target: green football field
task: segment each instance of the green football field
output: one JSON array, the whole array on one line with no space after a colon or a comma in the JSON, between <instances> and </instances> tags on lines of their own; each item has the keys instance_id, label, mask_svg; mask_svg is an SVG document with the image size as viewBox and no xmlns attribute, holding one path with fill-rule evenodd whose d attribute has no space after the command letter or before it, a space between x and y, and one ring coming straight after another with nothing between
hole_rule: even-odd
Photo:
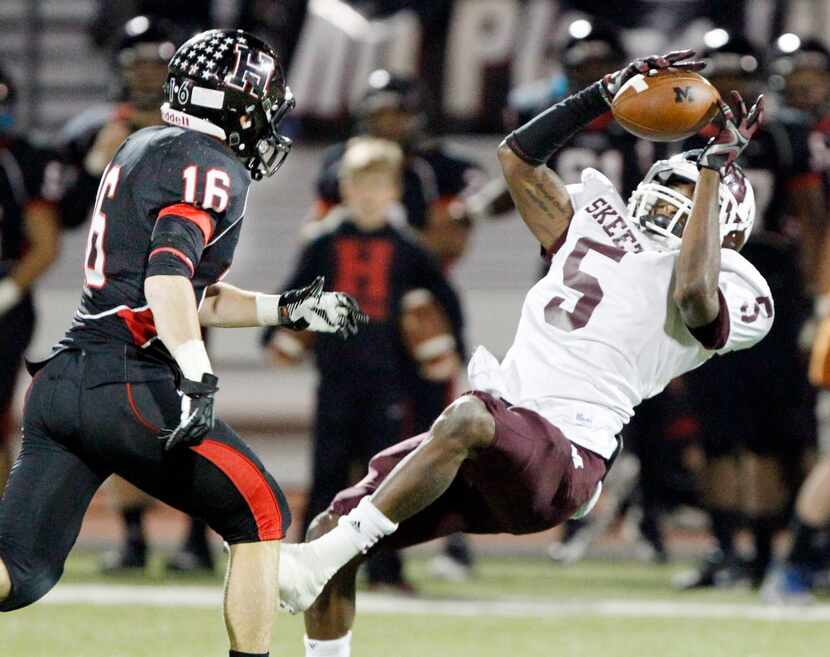
<instances>
[{"instance_id":1,"label":"green football field","mask_svg":"<svg viewBox=\"0 0 830 657\"><path fill-rule=\"evenodd\" d=\"M587 562L564 568L536 558L488 558L480 562L476 579L457 585L428 579L424 560L415 558L407 565L420 594L415 599L364 594L354 636L354 657L468 657L566 656L571 657L793 657L823 654L830 642L830 606L827 599L812 608L776 610L762 606L750 591L713 591L685 594L671 592L670 577L680 566L661 567L631 562ZM25 611L0 616L0 657L201 657L227 655L219 603L221 579L161 577L156 567L147 579L132 577L103 580L95 574L93 558L81 555L70 560L66 576L51 598ZM302 656L302 619L281 615L275 618L272 656Z\"/></svg>"}]
</instances>

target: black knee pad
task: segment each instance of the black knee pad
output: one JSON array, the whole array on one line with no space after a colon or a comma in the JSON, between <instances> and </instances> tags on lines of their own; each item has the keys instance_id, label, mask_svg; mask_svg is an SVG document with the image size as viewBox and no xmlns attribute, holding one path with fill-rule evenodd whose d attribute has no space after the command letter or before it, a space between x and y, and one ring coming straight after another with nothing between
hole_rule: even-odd
<instances>
[{"instance_id":1,"label":"black knee pad","mask_svg":"<svg viewBox=\"0 0 830 657\"><path fill-rule=\"evenodd\" d=\"M0 612L8 612L23 608L34 603L48 593L59 580L63 572L63 565L56 566L38 559L16 559L12 550L0 545L0 556L9 574L12 585L11 594L0 602Z\"/></svg>"}]
</instances>

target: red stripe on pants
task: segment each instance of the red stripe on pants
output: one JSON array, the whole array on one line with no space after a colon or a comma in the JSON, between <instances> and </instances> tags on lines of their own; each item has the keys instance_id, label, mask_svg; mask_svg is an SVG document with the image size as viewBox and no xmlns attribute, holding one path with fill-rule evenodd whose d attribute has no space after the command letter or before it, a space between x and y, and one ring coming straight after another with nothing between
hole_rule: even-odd
<instances>
[{"instance_id":1,"label":"red stripe on pants","mask_svg":"<svg viewBox=\"0 0 830 657\"><path fill-rule=\"evenodd\" d=\"M255 520L260 541L281 540L284 536L281 512L274 494L267 480L254 463L242 453L228 445L212 439L206 439L199 445L190 448L194 451L211 462L229 478L245 500Z\"/></svg>"}]
</instances>

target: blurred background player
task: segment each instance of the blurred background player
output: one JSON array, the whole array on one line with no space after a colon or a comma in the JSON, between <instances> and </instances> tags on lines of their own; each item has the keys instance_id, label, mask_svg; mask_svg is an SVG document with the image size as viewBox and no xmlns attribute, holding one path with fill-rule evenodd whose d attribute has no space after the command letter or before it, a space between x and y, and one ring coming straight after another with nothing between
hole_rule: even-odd
<instances>
[{"instance_id":1,"label":"blurred background player","mask_svg":"<svg viewBox=\"0 0 830 657\"><path fill-rule=\"evenodd\" d=\"M830 519L830 446L827 439L827 410L830 404L830 326L830 246L823 221L824 239L812 245L816 254L812 279L815 293L814 317L817 328L814 333L809 370L810 383L819 388L817 408L820 458L800 488L790 523L792 542L780 561L769 569L760 594L769 603L810 602L818 572L826 565L828 554L822 547L823 534ZM830 51L816 39L802 39L794 34L784 34L777 40L771 70L770 86L781 92L785 104L782 114L800 134L807 133L808 151L801 155L810 161L811 194L820 186L822 202L827 202L830 155L827 139L830 128ZM805 332L805 338L810 338L809 332Z\"/></svg>"},{"instance_id":2,"label":"blurred background player","mask_svg":"<svg viewBox=\"0 0 830 657\"><path fill-rule=\"evenodd\" d=\"M94 106L68 122L59 135L59 143L66 167L67 189L60 208L68 222L85 223L94 201L101 174L122 142L136 130L161 123L162 88L167 74L167 65L177 46L183 40L174 25L155 17L140 15L132 18L120 28L120 36L112 54L115 82L112 103Z\"/></svg>"},{"instance_id":3,"label":"blurred background player","mask_svg":"<svg viewBox=\"0 0 830 657\"><path fill-rule=\"evenodd\" d=\"M368 136L350 139L338 167L341 203L331 209L321 221L306 226L309 239L284 289L307 285L318 275L324 275L329 284L354 296L371 319L356 337L346 341L330 336L316 336L313 347L319 377L314 424L312 482L302 532L306 531L311 521L325 509L336 492L352 483L351 470L356 463L362 472L371 455L402 439L409 427L405 409L412 391L400 373L412 368L401 319L405 311L407 292L428 290L449 318L455 332L444 356L450 361L447 379L457 374L464 357L461 308L435 257L423 246L406 222L400 202L404 153L397 143ZM392 586L406 590L400 559L390 551L368 561L369 586ZM282 340L292 337L279 329L267 329L262 337L278 361L286 359Z\"/></svg>"},{"instance_id":4,"label":"blurred background player","mask_svg":"<svg viewBox=\"0 0 830 657\"><path fill-rule=\"evenodd\" d=\"M61 203L61 210L67 224L78 225L87 220L94 202L101 174L124 140L137 130L161 123L160 107L163 101L162 88L167 76L167 66L179 43L184 40L181 29L169 21L152 16L138 15L123 24L112 55L115 74L115 103L91 108L68 123L60 135L60 147L67 171L67 188ZM152 499L120 478L114 476L109 484L114 504L123 522L124 542L118 549L104 555L100 564L104 573L144 569L147 563L147 544L143 522L145 513L153 503ZM207 537L207 527L203 521L191 518L187 536L182 546L168 561L167 568L173 571L213 570L214 564Z\"/></svg>"},{"instance_id":5,"label":"blurred background player","mask_svg":"<svg viewBox=\"0 0 830 657\"><path fill-rule=\"evenodd\" d=\"M31 293L32 287L58 257L60 242L60 217L58 209L62 187L61 167L55 154L14 132L16 95L14 82L0 63L0 492L4 489L11 464L8 441L14 420L10 408L24 354L34 332L35 316Z\"/></svg>"},{"instance_id":6,"label":"blurred background player","mask_svg":"<svg viewBox=\"0 0 830 657\"><path fill-rule=\"evenodd\" d=\"M479 165L457 154L443 142L430 134L430 100L427 92L417 80L379 69L372 72L368 79L368 87L356 110L357 133L393 141L399 145L404 155L401 196L405 220L437 258L445 272L463 255L469 241L471 224L464 210L464 199L482 184L483 172ZM411 362L404 369L408 428L415 432L425 432L454 394L453 381L432 381L423 377ZM328 149L324 155L316 186L317 201L311 217L318 219L342 200L338 172L346 144L340 143ZM431 564L436 575L457 579L467 576L472 565L472 554L462 536L448 538L446 551Z\"/></svg>"},{"instance_id":7,"label":"blurred background player","mask_svg":"<svg viewBox=\"0 0 830 657\"><path fill-rule=\"evenodd\" d=\"M758 587L770 561L773 536L786 524L786 512L802 474L802 458L815 440L813 402L799 345L799 333L809 310L808 284L813 274L803 266L802 250L820 238L815 228L824 221L825 205L814 201L821 199L820 188L806 155L804 133L773 119L766 121L742 156L742 164L756 191L757 216L752 235L742 253L767 278L776 301L777 318L768 337L749 358L744 352L716 359L686 376L691 398L701 422L702 440L707 460L702 481L704 502L717 547L696 570L680 574L675 583L682 588L731 584L748 579ZM707 35L706 76L726 100L730 88L750 97L764 87L765 69L762 54L745 38L715 29ZM753 536L754 556L745 564L736 552L735 533L745 525ZM701 147L716 128L711 126L684 144L683 148Z\"/></svg>"}]
</instances>

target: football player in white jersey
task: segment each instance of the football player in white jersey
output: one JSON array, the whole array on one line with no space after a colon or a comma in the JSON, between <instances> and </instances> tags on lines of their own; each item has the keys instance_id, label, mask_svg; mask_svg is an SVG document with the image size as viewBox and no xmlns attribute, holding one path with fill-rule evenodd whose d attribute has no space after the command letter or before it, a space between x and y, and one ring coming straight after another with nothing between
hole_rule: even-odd
<instances>
[{"instance_id":1,"label":"football player in white jersey","mask_svg":"<svg viewBox=\"0 0 830 657\"><path fill-rule=\"evenodd\" d=\"M762 99L748 111L738 95L735 114L723 103L724 126L704 149L655 163L626 204L606 177L591 168L584 171L578 184L566 186L545 163L568 137L605 111L619 86L634 75L668 67L699 69L689 50L637 61L546 110L507 137L497 152L517 209L551 261L548 274L528 291L512 347L501 363L480 346L468 366L473 390L453 402L424 435L413 437L374 456L365 480L340 493L310 529L307 543L284 547L279 587L284 608L306 612L306 655L349 656L357 565L377 542L403 547L455 532L520 534L541 531L588 512L600 494L601 482L619 449L617 435L643 399L656 395L673 379L717 354L750 347L766 335L774 319L769 287L755 268L738 253L752 227L755 195L736 161L762 120Z\"/></svg>"}]
</instances>

